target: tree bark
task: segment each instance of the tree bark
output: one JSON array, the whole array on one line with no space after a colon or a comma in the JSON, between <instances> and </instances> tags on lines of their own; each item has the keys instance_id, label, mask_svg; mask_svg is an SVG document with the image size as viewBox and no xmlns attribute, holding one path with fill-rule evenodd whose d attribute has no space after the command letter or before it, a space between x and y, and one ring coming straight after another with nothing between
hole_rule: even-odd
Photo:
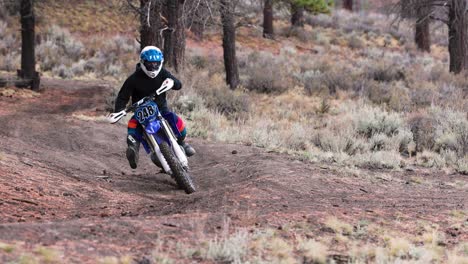
<instances>
[{"instance_id":1,"label":"tree bark","mask_svg":"<svg viewBox=\"0 0 468 264\"><path fill-rule=\"evenodd\" d=\"M353 0L343 0L343 8L350 11L353 11Z\"/></svg>"},{"instance_id":2,"label":"tree bark","mask_svg":"<svg viewBox=\"0 0 468 264\"><path fill-rule=\"evenodd\" d=\"M226 82L230 87L231 89L235 89L239 84L239 77L237 60L236 55L236 36L234 18L234 6L231 0L220 0L221 8L221 16L223 31L223 52L224 60L226 75Z\"/></svg>"},{"instance_id":3,"label":"tree bark","mask_svg":"<svg viewBox=\"0 0 468 264\"><path fill-rule=\"evenodd\" d=\"M415 24L415 41L417 46L419 50L426 52L430 52L431 41L430 36L430 23L428 18L423 18Z\"/></svg>"},{"instance_id":4,"label":"tree bark","mask_svg":"<svg viewBox=\"0 0 468 264\"><path fill-rule=\"evenodd\" d=\"M463 71L468 69L468 18L466 12L467 8L467 4L465 0L452 0L449 11L449 40L450 72L457 74Z\"/></svg>"},{"instance_id":5,"label":"tree bark","mask_svg":"<svg viewBox=\"0 0 468 264\"><path fill-rule=\"evenodd\" d=\"M273 17L273 0L266 0L264 1L263 18L264 18L263 23L263 37L272 39L274 36Z\"/></svg>"},{"instance_id":6,"label":"tree bark","mask_svg":"<svg viewBox=\"0 0 468 264\"><path fill-rule=\"evenodd\" d=\"M18 77L27 80L30 84L31 89L36 90L39 88L40 80L39 74L35 70L36 61L35 58L35 19L33 7L33 0L21 0L20 12L21 32L22 43L21 60L21 68L18 72Z\"/></svg>"},{"instance_id":7,"label":"tree bark","mask_svg":"<svg viewBox=\"0 0 468 264\"><path fill-rule=\"evenodd\" d=\"M186 37L185 32L185 25L183 15L183 5L185 0L166 0L165 6L165 10L164 14L168 20L168 25L169 29L164 32L164 50L165 62L168 67L173 67L177 73L183 67L185 54Z\"/></svg>"},{"instance_id":8,"label":"tree bark","mask_svg":"<svg viewBox=\"0 0 468 264\"><path fill-rule=\"evenodd\" d=\"M304 8L294 3L291 3L291 11L292 15L291 18L291 22L292 26L297 27L303 27L304 25L304 17L303 12L304 14Z\"/></svg>"},{"instance_id":9,"label":"tree bark","mask_svg":"<svg viewBox=\"0 0 468 264\"><path fill-rule=\"evenodd\" d=\"M144 0L140 0L140 50L147 46L155 46L161 48L163 41L160 32L162 28L163 24L161 20L161 10L162 6L160 1Z\"/></svg>"}]
</instances>

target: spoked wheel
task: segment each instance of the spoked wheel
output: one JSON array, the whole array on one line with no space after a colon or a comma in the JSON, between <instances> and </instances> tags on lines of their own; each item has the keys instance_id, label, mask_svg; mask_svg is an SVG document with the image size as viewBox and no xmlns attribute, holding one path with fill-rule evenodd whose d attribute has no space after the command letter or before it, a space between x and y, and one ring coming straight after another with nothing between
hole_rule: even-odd
<instances>
[{"instance_id":1,"label":"spoked wheel","mask_svg":"<svg viewBox=\"0 0 468 264\"><path fill-rule=\"evenodd\" d=\"M172 176L175 180L180 188L184 190L188 194L192 193L196 191L195 186L192 180L192 178L188 171L175 156L170 146L166 142L162 142L159 146L163 155L167 162L172 172Z\"/></svg>"}]
</instances>

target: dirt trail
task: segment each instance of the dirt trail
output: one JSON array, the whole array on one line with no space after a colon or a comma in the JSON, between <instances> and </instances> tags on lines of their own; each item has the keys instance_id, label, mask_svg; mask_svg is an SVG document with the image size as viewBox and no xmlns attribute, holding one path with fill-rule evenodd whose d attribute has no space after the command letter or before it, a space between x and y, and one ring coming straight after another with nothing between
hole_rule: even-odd
<instances>
[{"instance_id":1,"label":"dirt trail","mask_svg":"<svg viewBox=\"0 0 468 264\"><path fill-rule=\"evenodd\" d=\"M60 246L71 261L87 261L96 256L111 254L137 253L143 256L152 250L158 239L188 240L197 234L210 234L221 228L228 218L232 226L251 227L280 227L290 222L306 221L319 227L320 221L332 215L352 221L363 218L386 224L396 218L432 221L448 229L447 216L454 210L466 210L468 204L467 187L460 187L455 183L466 181L466 176L443 174L434 175L422 170L396 172L368 171L364 174L352 174L338 168L298 161L287 156L248 146L223 144L196 139L189 139L199 153L189 161L199 191L189 196L177 189L175 184L167 175L161 174L142 152L138 170L130 169L124 156L126 128L124 124L116 125L107 124L98 117L105 114L105 99L111 94L105 84L70 81L45 80L40 94L32 98L0 97L0 121L3 126L0 132L0 241L27 241L32 245L36 244ZM467 240L468 236L465 231L453 239ZM95 120L88 121L82 116L98 116ZM415 177L425 179L422 183L414 182ZM0 253L0 263L8 259Z\"/></svg>"}]
</instances>

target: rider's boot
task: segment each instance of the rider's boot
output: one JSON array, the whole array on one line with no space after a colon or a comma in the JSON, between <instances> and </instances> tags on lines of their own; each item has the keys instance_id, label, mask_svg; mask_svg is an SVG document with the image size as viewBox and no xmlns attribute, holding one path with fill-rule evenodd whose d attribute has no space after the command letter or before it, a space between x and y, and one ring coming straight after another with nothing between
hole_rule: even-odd
<instances>
[{"instance_id":1,"label":"rider's boot","mask_svg":"<svg viewBox=\"0 0 468 264\"><path fill-rule=\"evenodd\" d=\"M178 142L180 146L182 146L184 150L187 157L190 157L197 153L196 152L194 148L184 141L183 140L179 140L179 142Z\"/></svg>"},{"instance_id":2,"label":"rider's boot","mask_svg":"<svg viewBox=\"0 0 468 264\"><path fill-rule=\"evenodd\" d=\"M128 147L127 148L126 152L126 156L132 169L136 169L139 157L139 143L132 135L128 135L127 140Z\"/></svg>"}]
</instances>

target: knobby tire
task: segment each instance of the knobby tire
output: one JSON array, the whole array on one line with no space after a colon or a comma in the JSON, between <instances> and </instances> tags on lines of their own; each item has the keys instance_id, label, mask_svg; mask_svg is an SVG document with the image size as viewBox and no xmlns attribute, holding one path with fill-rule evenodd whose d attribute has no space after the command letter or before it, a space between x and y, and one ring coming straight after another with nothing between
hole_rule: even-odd
<instances>
[{"instance_id":1,"label":"knobby tire","mask_svg":"<svg viewBox=\"0 0 468 264\"><path fill-rule=\"evenodd\" d=\"M177 158L170 147L167 142L162 142L159 146L161 151L169 166L172 171L173 177L176 181L179 187L181 188L188 194L192 193L196 191L194 184L191 177L187 171L183 167L181 163Z\"/></svg>"}]
</instances>

